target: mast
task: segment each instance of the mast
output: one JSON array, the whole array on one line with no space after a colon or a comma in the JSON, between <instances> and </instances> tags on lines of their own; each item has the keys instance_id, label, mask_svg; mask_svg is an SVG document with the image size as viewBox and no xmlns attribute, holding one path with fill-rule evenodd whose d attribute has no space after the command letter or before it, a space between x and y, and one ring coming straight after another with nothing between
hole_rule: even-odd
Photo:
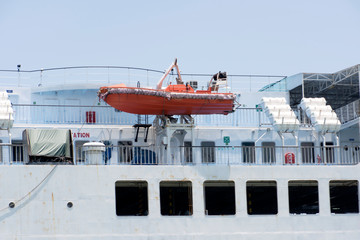
<instances>
[{"instance_id":1,"label":"mast","mask_svg":"<svg viewBox=\"0 0 360 240\"><path fill-rule=\"evenodd\" d=\"M167 69L165 73L157 84L156 89L157 90L161 89L162 85L163 82L168 75L174 67L176 68L178 77L176 80L177 80L177 83L182 83L182 79L181 77L179 68L177 64L177 58L175 58L175 60L173 64Z\"/></svg>"}]
</instances>

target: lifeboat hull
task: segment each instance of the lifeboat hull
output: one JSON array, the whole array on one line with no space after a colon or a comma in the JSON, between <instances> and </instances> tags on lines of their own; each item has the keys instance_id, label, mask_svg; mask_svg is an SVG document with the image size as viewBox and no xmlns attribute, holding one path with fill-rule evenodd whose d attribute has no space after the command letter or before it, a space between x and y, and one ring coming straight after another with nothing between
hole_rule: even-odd
<instances>
[{"instance_id":1,"label":"lifeboat hull","mask_svg":"<svg viewBox=\"0 0 360 240\"><path fill-rule=\"evenodd\" d=\"M233 111L233 106L235 97L234 94L229 93L225 94L213 93L174 93L161 90L126 88L119 88L117 89L103 91L103 94L100 93L100 97L111 106L121 111L135 114L150 115L189 115L212 114L222 114L226 115Z\"/></svg>"}]
</instances>

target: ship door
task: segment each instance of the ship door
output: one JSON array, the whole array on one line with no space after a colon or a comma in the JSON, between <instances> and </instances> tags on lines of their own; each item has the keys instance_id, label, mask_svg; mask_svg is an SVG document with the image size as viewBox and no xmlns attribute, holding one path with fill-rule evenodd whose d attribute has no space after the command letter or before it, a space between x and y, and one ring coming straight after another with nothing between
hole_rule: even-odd
<instances>
[{"instance_id":1,"label":"ship door","mask_svg":"<svg viewBox=\"0 0 360 240\"><path fill-rule=\"evenodd\" d=\"M181 163L183 158L184 158L184 148L182 147L184 143L184 139L187 132L184 130L176 130L173 134L170 141L170 148L171 158L170 158L172 163Z\"/></svg>"}]
</instances>

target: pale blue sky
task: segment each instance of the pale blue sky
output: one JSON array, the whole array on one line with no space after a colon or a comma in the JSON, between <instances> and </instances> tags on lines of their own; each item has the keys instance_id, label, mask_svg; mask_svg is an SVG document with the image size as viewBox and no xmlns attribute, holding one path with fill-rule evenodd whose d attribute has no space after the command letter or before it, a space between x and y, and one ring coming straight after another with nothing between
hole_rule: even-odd
<instances>
[{"instance_id":1,"label":"pale blue sky","mask_svg":"<svg viewBox=\"0 0 360 240\"><path fill-rule=\"evenodd\" d=\"M360 63L360 1L356 0L311 0L292 1L288 0L218 1L83 1L68 0L53 1L0 0L0 69L16 69L16 64L22 64L22 69L26 70L53 67L84 65L110 65L142 67L164 70L177 56L182 72L212 73L221 70L234 74L273 74L290 75L300 72L333 72Z\"/></svg>"}]
</instances>

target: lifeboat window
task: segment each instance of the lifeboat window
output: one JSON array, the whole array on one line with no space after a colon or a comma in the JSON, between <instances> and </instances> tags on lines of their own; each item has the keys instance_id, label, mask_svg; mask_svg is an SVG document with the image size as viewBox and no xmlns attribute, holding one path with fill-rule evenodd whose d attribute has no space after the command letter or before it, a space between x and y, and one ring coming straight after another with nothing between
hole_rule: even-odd
<instances>
[{"instance_id":1,"label":"lifeboat window","mask_svg":"<svg viewBox=\"0 0 360 240\"><path fill-rule=\"evenodd\" d=\"M204 184L205 208L205 215L234 215L236 211L235 208L235 185L233 181L205 181Z\"/></svg>"},{"instance_id":2,"label":"lifeboat window","mask_svg":"<svg viewBox=\"0 0 360 240\"><path fill-rule=\"evenodd\" d=\"M84 141L78 140L80 141L75 141L75 149L76 155L75 153L76 159L76 164L84 164L85 162L85 154L83 150L82 151L82 146L86 143L90 141Z\"/></svg>"},{"instance_id":3,"label":"lifeboat window","mask_svg":"<svg viewBox=\"0 0 360 240\"><path fill-rule=\"evenodd\" d=\"M269 215L278 213L277 194L277 187L275 181L248 181L246 185L247 191L247 210L249 215Z\"/></svg>"},{"instance_id":4,"label":"lifeboat window","mask_svg":"<svg viewBox=\"0 0 360 240\"><path fill-rule=\"evenodd\" d=\"M275 142L263 142L262 145L262 151L263 159L263 163L268 164L272 164L276 163L275 146Z\"/></svg>"},{"instance_id":5,"label":"lifeboat window","mask_svg":"<svg viewBox=\"0 0 360 240\"><path fill-rule=\"evenodd\" d=\"M319 213L319 208L318 185L318 181L289 181L288 185L289 195L289 212L292 214L314 214Z\"/></svg>"},{"instance_id":6,"label":"lifeboat window","mask_svg":"<svg viewBox=\"0 0 360 240\"><path fill-rule=\"evenodd\" d=\"M242 143L243 157L243 162L246 163L255 163L255 142L244 142Z\"/></svg>"},{"instance_id":7,"label":"lifeboat window","mask_svg":"<svg viewBox=\"0 0 360 240\"><path fill-rule=\"evenodd\" d=\"M301 151L302 159L302 163L307 164L315 163L315 159L314 144L313 142L302 142L301 145Z\"/></svg>"},{"instance_id":8,"label":"lifeboat window","mask_svg":"<svg viewBox=\"0 0 360 240\"><path fill-rule=\"evenodd\" d=\"M192 151L192 142L188 141L185 141L184 144L184 149L185 163L191 163L193 162Z\"/></svg>"},{"instance_id":9,"label":"lifeboat window","mask_svg":"<svg viewBox=\"0 0 360 240\"><path fill-rule=\"evenodd\" d=\"M211 141L203 141L205 142L201 142L202 159L202 163L215 163L215 142Z\"/></svg>"},{"instance_id":10,"label":"lifeboat window","mask_svg":"<svg viewBox=\"0 0 360 240\"><path fill-rule=\"evenodd\" d=\"M122 164L131 164L133 157L133 150L132 141L119 141L118 144L118 155L119 163Z\"/></svg>"},{"instance_id":11,"label":"lifeboat window","mask_svg":"<svg viewBox=\"0 0 360 240\"><path fill-rule=\"evenodd\" d=\"M192 185L190 181L161 181L160 184L160 195L161 215L175 216L176 215L193 215L192 192Z\"/></svg>"},{"instance_id":12,"label":"lifeboat window","mask_svg":"<svg viewBox=\"0 0 360 240\"><path fill-rule=\"evenodd\" d=\"M115 184L116 209L116 216L148 216L148 185L146 181L117 181Z\"/></svg>"},{"instance_id":13,"label":"lifeboat window","mask_svg":"<svg viewBox=\"0 0 360 240\"><path fill-rule=\"evenodd\" d=\"M23 163L24 159L24 152L23 141L21 140L13 140L12 143L12 163Z\"/></svg>"},{"instance_id":14,"label":"lifeboat window","mask_svg":"<svg viewBox=\"0 0 360 240\"><path fill-rule=\"evenodd\" d=\"M359 213L359 208L358 185L358 181L354 180L349 180L347 181L330 181L329 188L330 186L330 199L331 213L338 214L355 213Z\"/></svg>"},{"instance_id":15,"label":"lifeboat window","mask_svg":"<svg viewBox=\"0 0 360 240\"><path fill-rule=\"evenodd\" d=\"M323 142L321 142L321 163L325 163L330 164L335 163L334 149L333 142L326 142L326 144L324 148L323 146ZM325 160L327 161L324 161Z\"/></svg>"}]
</instances>

